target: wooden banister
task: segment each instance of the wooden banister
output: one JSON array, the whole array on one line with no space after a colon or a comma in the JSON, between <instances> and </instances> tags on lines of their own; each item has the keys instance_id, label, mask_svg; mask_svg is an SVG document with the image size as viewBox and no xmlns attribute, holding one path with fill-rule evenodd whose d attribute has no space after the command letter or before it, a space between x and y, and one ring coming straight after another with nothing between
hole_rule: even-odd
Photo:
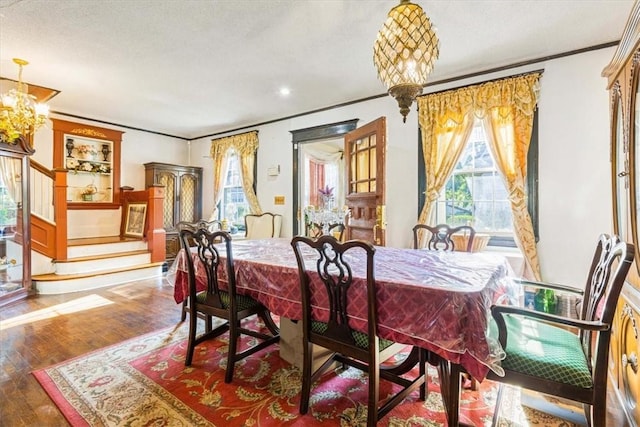
<instances>
[{"instance_id":1,"label":"wooden banister","mask_svg":"<svg viewBox=\"0 0 640 427\"><path fill-rule=\"evenodd\" d=\"M32 159L31 158L30 163L31 168L32 168L45 175L53 179L55 178L54 172Z\"/></svg>"},{"instance_id":2,"label":"wooden banister","mask_svg":"<svg viewBox=\"0 0 640 427\"><path fill-rule=\"evenodd\" d=\"M55 259L67 259L67 230L68 226L67 217L67 175L68 171L65 169L54 169L54 217L56 226L55 235Z\"/></svg>"},{"instance_id":3,"label":"wooden banister","mask_svg":"<svg viewBox=\"0 0 640 427\"><path fill-rule=\"evenodd\" d=\"M31 166L40 173L49 177L53 180L54 222L38 219L31 224L35 232L31 235L37 239L32 248L53 259L66 259L68 243L67 194L67 179L68 171L63 168L51 170L32 160ZM123 238L126 215L126 206L132 202L147 202L145 227L143 238L147 243L148 248L151 253L151 262L157 262L164 261L166 257L166 238L163 226L163 207L165 192L164 185L152 185L147 190L133 191L133 187L121 187L122 200L121 233Z\"/></svg>"}]
</instances>

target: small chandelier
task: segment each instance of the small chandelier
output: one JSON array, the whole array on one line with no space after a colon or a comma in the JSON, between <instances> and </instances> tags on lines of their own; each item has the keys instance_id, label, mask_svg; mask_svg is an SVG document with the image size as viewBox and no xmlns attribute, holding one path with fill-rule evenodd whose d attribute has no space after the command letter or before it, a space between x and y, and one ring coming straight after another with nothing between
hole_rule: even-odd
<instances>
[{"instance_id":1,"label":"small chandelier","mask_svg":"<svg viewBox=\"0 0 640 427\"><path fill-rule=\"evenodd\" d=\"M433 30L429 19L421 7L407 0L401 0L399 5L391 9L386 20L375 41L373 59L380 79L387 87L388 93L397 100L404 122L412 104L416 97L421 94L428 76L433 69L434 61L439 57L439 41Z\"/></svg>"},{"instance_id":2,"label":"small chandelier","mask_svg":"<svg viewBox=\"0 0 640 427\"><path fill-rule=\"evenodd\" d=\"M22 70L24 66L28 65L28 62L14 57L13 62L19 66L19 70L17 87L6 92L0 95L0 137L4 142L12 143L21 136L30 136L39 128L44 124L48 116L49 108L46 104L36 102L36 98L28 93L28 86L22 80Z\"/></svg>"}]
</instances>

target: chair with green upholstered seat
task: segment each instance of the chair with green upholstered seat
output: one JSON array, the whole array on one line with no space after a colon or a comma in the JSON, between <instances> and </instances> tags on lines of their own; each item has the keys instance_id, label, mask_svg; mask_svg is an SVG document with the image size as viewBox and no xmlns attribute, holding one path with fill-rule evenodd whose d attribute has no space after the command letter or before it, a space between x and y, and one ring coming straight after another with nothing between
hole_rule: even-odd
<instances>
[{"instance_id":1,"label":"chair with green upholstered seat","mask_svg":"<svg viewBox=\"0 0 640 427\"><path fill-rule=\"evenodd\" d=\"M298 236L293 238L292 243L297 261L301 287L303 318L303 365L300 413L305 414L308 410L312 384L336 361L369 372L369 389L367 425L372 427L409 394L418 389L422 400L426 399L426 350L416 349L418 357L409 364L387 368L380 366L404 347L378 337L376 289L374 274L374 258L375 248L367 242L353 240L342 243L330 235L323 235L316 239ZM381 378L402 386L400 390L379 405L379 382ZM315 344L328 349L332 355L312 373L313 355L312 347ZM367 333L352 327L354 304L362 308L358 314L367 320ZM326 300L327 318L320 316L312 306L312 300L314 304ZM400 376L418 363L420 372L413 379ZM351 303L354 298L352 292L359 287L362 297ZM360 279L354 279L353 269L360 269ZM362 279L365 271L367 279ZM314 267L307 270L307 265Z\"/></svg>"},{"instance_id":2,"label":"chair with green upholstered seat","mask_svg":"<svg viewBox=\"0 0 640 427\"><path fill-rule=\"evenodd\" d=\"M611 325L620 293L630 266L634 258L634 246L620 241L616 236L602 235L599 240L589 273L585 291L563 285L537 282L524 282L526 285L583 295L578 320L512 306L494 305L491 311L495 320L494 329L507 356L500 364L504 370L504 377L489 371L488 379L583 403L588 425L597 427L606 426L606 401L609 348L612 330ZM502 392L501 385L494 415L494 425L497 420Z\"/></svg>"},{"instance_id":3,"label":"chair with green upholstered seat","mask_svg":"<svg viewBox=\"0 0 640 427\"><path fill-rule=\"evenodd\" d=\"M279 341L279 329L273 321L267 308L258 301L247 295L241 295L236 293L236 282L230 234L223 231L210 231L206 228L198 228L197 230L185 229L180 231L181 244L188 249L191 241L196 243L197 255L186 256L187 264L189 296L189 335L185 366L191 366L195 347L203 341L215 338L229 330L229 344L225 377L227 383L232 381L235 363L260 350ZM240 321L254 315L258 315L272 334L268 334L243 327ZM241 334L260 339L259 343L242 351L236 351ZM204 333L197 337L197 321L200 315L204 315L207 325ZM213 316L227 321L212 330L211 326ZM206 288L200 291L197 285L198 277L206 279ZM226 282L226 287L220 285Z\"/></svg>"},{"instance_id":4,"label":"chair with green upholstered seat","mask_svg":"<svg viewBox=\"0 0 640 427\"><path fill-rule=\"evenodd\" d=\"M196 222L192 223L185 221L181 221L176 224L176 229L179 231L186 229L193 231L203 228L211 231L222 230L221 222L217 220L208 221L201 219ZM181 321L185 321L186 317L189 312L188 295L183 302L182 305ZM185 248L181 241L181 248L187 250L192 247L196 245L194 241L188 241L189 247Z\"/></svg>"}]
</instances>

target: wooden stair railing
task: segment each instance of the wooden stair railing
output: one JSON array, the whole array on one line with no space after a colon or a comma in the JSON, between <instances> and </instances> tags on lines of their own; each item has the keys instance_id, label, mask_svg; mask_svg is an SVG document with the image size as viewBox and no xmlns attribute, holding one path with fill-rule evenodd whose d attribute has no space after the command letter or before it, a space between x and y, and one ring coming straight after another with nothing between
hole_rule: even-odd
<instances>
[{"instance_id":1,"label":"wooden stair railing","mask_svg":"<svg viewBox=\"0 0 640 427\"><path fill-rule=\"evenodd\" d=\"M32 249L52 259L66 259L68 243L67 198L67 169L50 170L42 165L31 159L30 192L31 196L30 200L32 209L31 222L31 231ZM163 227L163 216L164 186L151 186L147 190L135 191L130 187L122 187L123 195L121 199L122 206L126 207L128 202L147 201L146 226L143 239L147 241L147 246L151 254L151 262L157 262L164 261L166 257L165 236L165 231ZM122 228L124 222L125 209L122 209L121 224L121 238L123 237Z\"/></svg>"},{"instance_id":2,"label":"wooden stair railing","mask_svg":"<svg viewBox=\"0 0 640 427\"><path fill-rule=\"evenodd\" d=\"M31 231L32 249L53 259L65 259L67 255L67 202L66 198L67 184L67 169L50 170L42 165L31 159L30 193L31 211Z\"/></svg>"}]
</instances>

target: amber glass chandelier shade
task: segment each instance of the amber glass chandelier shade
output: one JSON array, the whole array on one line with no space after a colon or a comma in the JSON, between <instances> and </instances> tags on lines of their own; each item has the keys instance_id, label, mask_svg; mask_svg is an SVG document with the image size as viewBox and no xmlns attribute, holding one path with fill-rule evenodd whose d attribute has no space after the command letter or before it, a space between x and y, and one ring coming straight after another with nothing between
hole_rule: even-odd
<instances>
[{"instance_id":1,"label":"amber glass chandelier shade","mask_svg":"<svg viewBox=\"0 0 640 427\"><path fill-rule=\"evenodd\" d=\"M400 4L390 10L386 21L379 32L373 48L373 60L380 79L386 86L390 94L397 99L404 122L412 103L420 93L434 67L434 63L439 55L439 41L432 27L430 20L419 5L412 3L407 0L401 0Z\"/></svg>"},{"instance_id":2,"label":"amber glass chandelier shade","mask_svg":"<svg viewBox=\"0 0 640 427\"><path fill-rule=\"evenodd\" d=\"M22 69L29 63L25 60L14 58L12 61L18 65L19 71L17 87L6 92L0 95L0 138L6 142L11 143L21 136L27 136L31 135L44 124L48 116L49 110L48 105L37 103L34 96L29 94L28 88L22 79Z\"/></svg>"}]
</instances>

